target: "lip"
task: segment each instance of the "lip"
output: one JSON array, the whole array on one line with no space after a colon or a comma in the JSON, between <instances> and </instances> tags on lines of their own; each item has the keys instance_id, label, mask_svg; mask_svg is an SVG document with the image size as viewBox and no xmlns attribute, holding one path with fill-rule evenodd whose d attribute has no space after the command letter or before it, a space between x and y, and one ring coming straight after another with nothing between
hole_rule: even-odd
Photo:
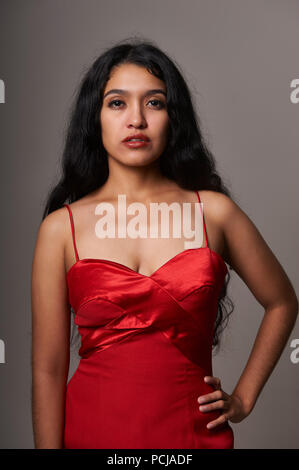
<instances>
[{"instance_id":1,"label":"lip","mask_svg":"<svg viewBox=\"0 0 299 470\"><path fill-rule=\"evenodd\" d=\"M128 141L123 141L123 144L130 148L137 148L144 147L148 145L149 145L149 141L143 141L145 142L137 141L132 141L134 142Z\"/></svg>"},{"instance_id":2,"label":"lip","mask_svg":"<svg viewBox=\"0 0 299 470\"><path fill-rule=\"evenodd\" d=\"M137 139L141 139L145 141L145 142L149 142L150 140L147 136L141 133L137 133L139 134L135 134L127 136L122 142L126 142L131 139L135 138Z\"/></svg>"}]
</instances>

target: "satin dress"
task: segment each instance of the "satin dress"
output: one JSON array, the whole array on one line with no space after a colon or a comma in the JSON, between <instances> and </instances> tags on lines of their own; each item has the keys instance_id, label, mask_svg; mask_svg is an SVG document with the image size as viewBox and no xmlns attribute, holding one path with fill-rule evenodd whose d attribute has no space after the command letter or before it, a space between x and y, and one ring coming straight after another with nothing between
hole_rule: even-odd
<instances>
[{"instance_id":1,"label":"satin dress","mask_svg":"<svg viewBox=\"0 0 299 470\"><path fill-rule=\"evenodd\" d=\"M149 276L138 273L130 268L117 262L99 259L79 259L75 239L74 222L70 206L64 203L69 212L76 262L67 273L68 299L75 313L75 323L81 336L80 361L77 369L66 386L64 438L64 448L77 449L203 449L211 448L230 449L234 447L234 435L228 421L209 430L205 425L222 414L220 409L208 412L200 412L197 397L215 391L214 387L204 382L204 376L212 374L212 341L218 298L227 273L227 267L222 257L208 247L205 223L202 213L206 247L187 249L172 258Z\"/></svg>"}]
</instances>

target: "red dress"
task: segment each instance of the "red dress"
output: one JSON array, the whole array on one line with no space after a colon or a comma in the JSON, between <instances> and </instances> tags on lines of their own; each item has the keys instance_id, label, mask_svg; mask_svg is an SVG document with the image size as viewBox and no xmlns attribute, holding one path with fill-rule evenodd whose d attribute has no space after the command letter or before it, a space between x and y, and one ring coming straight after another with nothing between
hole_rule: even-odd
<instances>
[{"instance_id":1,"label":"red dress","mask_svg":"<svg viewBox=\"0 0 299 470\"><path fill-rule=\"evenodd\" d=\"M203 219L206 247L184 250L165 263L150 276L143 275L120 263L101 259L79 259L75 241L73 216L69 205L65 204L69 212L75 253L77 262L67 272L69 302L75 313L75 322L81 335L80 364L67 385L66 396L64 439L64 448L117 449L173 449L234 448L234 433L227 421L212 429L206 427L207 423L217 418L221 413L220 409L204 413L199 410L198 396L215 391L214 387L204 382L204 376L212 374L212 347L213 331L217 310L217 300L227 273L227 267L222 257L208 247L205 224Z\"/></svg>"}]
</instances>

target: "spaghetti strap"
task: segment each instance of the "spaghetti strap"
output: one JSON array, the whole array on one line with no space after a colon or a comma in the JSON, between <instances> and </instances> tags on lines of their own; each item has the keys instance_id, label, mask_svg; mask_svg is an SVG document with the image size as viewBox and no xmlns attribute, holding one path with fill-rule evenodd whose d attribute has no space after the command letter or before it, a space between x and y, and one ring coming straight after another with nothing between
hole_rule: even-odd
<instances>
[{"instance_id":1,"label":"spaghetti strap","mask_svg":"<svg viewBox=\"0 0 299 470\"><path fill-rule=\"evenodd\" d=\"M203 213L203 212L201 204L200 196L199 195L199 191L196 191L196 192L198 199L201 211L203 224L204 231L206 244L206 247L208 247L208 245L206 229Z\"/></svg>"},{"instance_id":2,"label":"spaghetti strap","mask_svg":"<svg viewBox=\"0 0 299 470\"><path fill-rule=\"evenodd\" d=\"M67 204L63 204L63 206L67 207L69 214L71 226L72 231L72 235L74 248L76 259L76 261L79 261L79 258L76 246L75 237L75 232L73 218L71 209L69 205Z\"/></svg>"}]
</instances>

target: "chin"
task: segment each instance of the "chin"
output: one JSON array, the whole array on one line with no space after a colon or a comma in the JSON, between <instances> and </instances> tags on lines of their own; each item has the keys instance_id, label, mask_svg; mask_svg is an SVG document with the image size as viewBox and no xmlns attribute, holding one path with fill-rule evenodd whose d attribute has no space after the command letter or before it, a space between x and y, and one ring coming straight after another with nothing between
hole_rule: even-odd
<instances>
[{"instance_id":1,"label":"chin","mask_svg":"<svg viewBox=\"0 0 299 470\"><path fill-rule=\"evenodd\" d=\"M157 160L157 158L154 158L138 157L137 156L130 159L126 159L123 163L128 166L145 166L150 164Z\"/></svg>"},{"instance_id":2,"label":"chin","mask_svg":"<svg viewBox=\"0 0 299 470\"><path fill-rule=\"evenodd\" d=\"M135 156L132 151L131 155L122 156L122 158L113 157L115 160L124 165L129 166L144 166L154 162L160 158L155 156L143 154L140 152L136 152Z\"/></svg>"}]
</instances>

